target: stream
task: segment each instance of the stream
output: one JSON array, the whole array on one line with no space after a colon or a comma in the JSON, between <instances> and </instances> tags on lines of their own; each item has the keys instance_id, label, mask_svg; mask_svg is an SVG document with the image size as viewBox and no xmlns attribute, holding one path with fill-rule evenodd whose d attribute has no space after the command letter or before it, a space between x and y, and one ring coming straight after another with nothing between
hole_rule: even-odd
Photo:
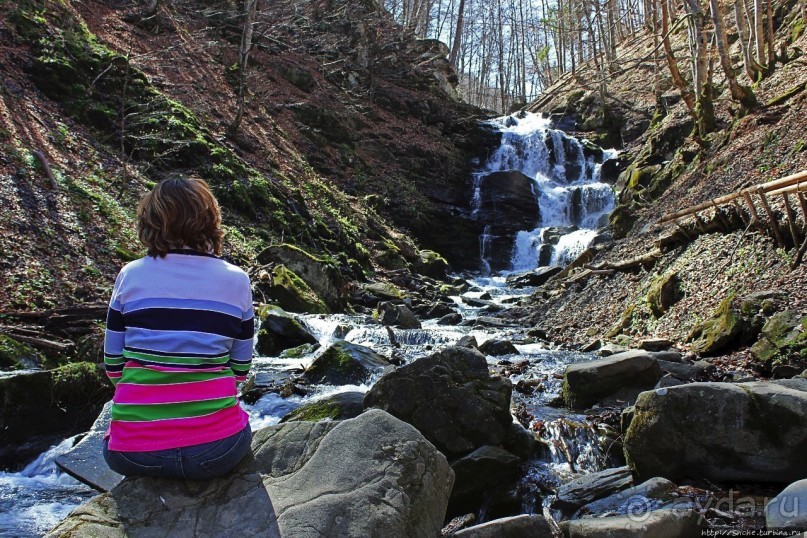
<instances>
[{"instance_id":1,"label":"stream","mask_svg":"<svg viewBox=\"0 0 807 538\"><path fill-rule=\"evenodd\" d=\"M480 239L480 258L488 276L474 276L468 280L472 290L463 294L471 299L484 296L505 309L534 290L529 288L511 289L504 282L509 272L530 270L543 265L565 265L595 239L613 207L612 188L599 180L602 163L615 157L616 152L595 148L550 127L549 121L530 113L490 120L489 125L502 133L501 144L474 175L473 216L481 220L501 218L500 207L512 201L513 191L529 194L527 203L518 199L521 222L530 224L524 229L511 228L500 234L493 219ZM520 354L487 358L492 370L507 375L514 384L513 408L525 424L540 436L543 447L539 456L525 464L519 488L523 513L548 513L552 489L579 474L600 470L616 463L605 447L608 432L588 422L585 417L548 405L560 395L562 371L572 362L594 359L593 355L551 349L524 334L524 328L487 327L483 325L440 326L435 320L426 320L421 329L395 330L399 355L409 362L457 342L462 336L474 336L479 344L491 338L511 340ZM0 473L0 536L41 536L78 505L97 493L57 469L53 459L70 449L76 438L70 438L49 449L21 471ZM386 328L366 315L300 315L322 347L298 358L256 357L252 368L257 377L280 378L302 371L335 340L340 339L369 347L387 357L394 352ZM302 405L341 391L368 391L375 379L364 385L312 386L306 395L283 398L274 393L267 393L247 408L253 430L277 424L284 415ZM451 298L466 321L479 317L481 308L467 305L459 296ZM488 180L496 174L510 174L511 185L504 189ZM496 516L482 507L480 520ZM490 258L495 251L501 259Z\"/></svg>"},{"instance_id":2,"label":"stream","mask_svg":"<svg viewBox=\"0 0 807 538\"><path fill-rule=\"evenodd\" d=\"M600 433L581 416L546 405L559 395L561 380L556 377L571 362L593 358L590 354L553 350L522 336L520 329L489 328L481 326L441 326L431 319L423 323L423 329L395 330L400 354L409 362L455 342L465 335L474 336L479 343L492 338L507 338L514 342L520 354L487 358L493 370L504 364L529 361L523 371L509 376L513 383L532 380L542 387L529 396L513 390L513 403L535 417L533 427L540 421L540 434L546 446L543 457L527 462L522 487L534 491L535 495L524 495L524 512L542 512L547 486L555 486L579 473L605 469L608 459L598 440ZM98 493L58 470L53 459L71 448L77 438L68 438L41 455L19 473L0 473L0 536L29 537L41 536L77 506ZM386 329L367 316L336 314L332 315L300 315L321 343L320 349L299 358L256 357L253 368L256 375L283 376L300 371L307 366L346 330L344 340L372 348L379 353L389 356L393 350ZM374 380L366 385L313 386L306 396L292 396L285 399L274 393L265 394L252 405L244 405L250 415L253 430L277 424L284 415L302 405L339 392L369 390ZM503 276L470 279L473 289L465 295L476 298L485 293L489 293L493 301L507 307L507 300L530 294L530 289L512 290L505 285ZM466 319L474 319L482 309L466 305L459 297L453 297L458 309Z\"/></svg>"}]
</instances>

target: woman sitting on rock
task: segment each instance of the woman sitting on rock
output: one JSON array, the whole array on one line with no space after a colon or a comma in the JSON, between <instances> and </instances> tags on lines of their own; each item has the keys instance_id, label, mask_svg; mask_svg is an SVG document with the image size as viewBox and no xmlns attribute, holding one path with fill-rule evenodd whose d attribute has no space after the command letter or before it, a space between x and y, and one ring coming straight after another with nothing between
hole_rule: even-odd
<instances>
[{"instance_id":1,"label":"woman sitting on rock","mask_svg":"<svg viewBox=\"0 0 807 538\"><path fill-rule=\"evenodd\" d=\"M244 381L251 365L254 327L252 298L249 278L244 271L220 259L223 235L219 205L206 183L198 179L175 178L164 180L142 199L137 210L139 239L148 248L148 256L127 264L120 272L114 285L107 320L104 355L107 374L115 387L110 424L103 454L110 468L120 474L205 479L222 476L235 467L250 449L251 433L247 413L238 405L237 384Z\"/></svg>"}]
</instances>

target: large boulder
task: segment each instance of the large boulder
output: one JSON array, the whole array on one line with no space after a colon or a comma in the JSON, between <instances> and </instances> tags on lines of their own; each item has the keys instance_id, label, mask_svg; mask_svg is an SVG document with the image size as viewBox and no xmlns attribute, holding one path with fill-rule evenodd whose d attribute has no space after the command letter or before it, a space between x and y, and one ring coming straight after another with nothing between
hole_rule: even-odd
<instances>
[{"instance_id":1,"label":"large boulder","mask_svg":"<svg viewBox=\"0 0 807 538\"><path fill-rule=\"evenodd\" d=\"M433 538L440 532L454 476L444 457L412 427L379 410L371 410L354 419L338 422L290 422L256 432L252 446L254 458L248 458L229 476L211 481L188 481L148 478L127 479L109 492L94 498L78 508L47 535L53 537L82 536L179 537L202 536L291 536L303 538L373 536L405 536Z\"/></svg>"},{"instance_id":2,"label":"large boulder","mask_svg":"<svg viewBox=\"0 0 807 538\"><path fill-rule=\"evenodd\" d=\"M565 371L563 385L563 397L567 406L574 408L586 408L610 396L616 395L629 400L639 392L653 387L662 376L661 368L650 352L635 350L612 355L607 358L569 365Z\"/></svg>"},{"instance_id":3,"label":"large boulder","mask_svg":"<svg viewBox=\"0 0 807 538\"><path fill-rule=\"evenodd\" d=\"M704 355L714 355L735 349L752 341L756 336L760 328L753 320L744 315L740 308L735 305L735 299L733 295L723 300L714 311L710 317L694 326L687 339L690 344L690 348L697 353Z\"/></svg>"},{"instance_id":4,"label":"large boulder","mask_svg":"<svg viewBox=\"0 0 807 538\"><path fill-rule=\"evenodd\" d=\"M329 308L317 294L295 273L283 265L277 265L269 271L263 270L259 273L259 279L256 286L261 295L285 310L291 312L320 314L329 312Z\"/></svg>"},{"instance_id":5,"label":"large boulder","mask_svg":"<svg viewBox=\"0 0 807 538\"><path fill-rule=\"evenodd\" d=\"M305 344L315 344L319 342L303 322L278 307L263 307L257 311L262 320L258 333L257 350L260 355L267 356L276 356L285 350L298 347Z\"/></svg>"},{"instance_id":6,"label":"large boulder","mask_svg":"<svg viewBox=\"0 0 807 538\"><path fill-rule=\"evenodd\" d=\"M766 528L771 529L783 529L803 531L807 531L807 478L793 483L788 486L765 506Z\"/></svg>"},{"instance_id":7,"label":"large boulder","mask_svg":"<svg viewBox=\"0 0 807 538\"><path fill-rule=\"evenodd\" d=\"M365 407L378 407L413 425L440 450L449 455L460 456L484 445L499 445L505 438L511 423L510 404L512 385L508 380L490 376L485 356L472 348L450 347L431 355L417 360L382 376L365 397Z\"/></svg>"},{"instance_id":8,"label":"large boulder","mask_svg":"<svg viewBox=\"0 0 807 538\"><path fill-rule=\"evenodd\" d=\"M684 538L702 536L701 532L706 526L705 519L693 510L675 510L665 509L642 514L596 518L579 519L560 523L560 527L564 537L569 538Z\"/></svg>"},{"instance_id":9,"label":"large boulder","mask_svg":"<svg viewBox=\"0 0 807 538\"><path fill-rule=\"evenodd\" d=\"M83 362L69 364L54 370L7 374L0 378L0 469L17 468L45 450L53 443L65 438L88 430L97 417L104 404L112 397L113 389L106 376L102 365Z\"/></svg>"},{"instance_id":10,"label":"large boulder","mask_svg":"<svg viewBox=\"0 0 807 538\"><path fill-rule=\"evenodd\" d=\"M261 264L275 263L284 265L306 283L318 296L322 298L331 310L339 310L344 307L344 300L342 292L345 282L335 264L315 256L295 246L287 244L272 245L259 253L257 259Z\"/></svg>"},{"instance_id":11,"label":"large boulder","mask_svg":"<svg viewBox=\"0 0 807 538\"><path fill-rule=\"evenodd\" d=\"M788 483L807 476L807 461L803 456L807 451L807 379L792 379L775 382L725 383L695 383L640 393L634 408L634 415L626 434L624 443L626 458L633 469L642 478L660 476L673 480L690 477L720 482L759 481Z\"/></svg>"},{"instance_id":12,"label":"large boulder","mask_svg":"<svg viewBox=\"0 0 807 538\"><path fill-rule=\"evenodd\" d=\"M367 347L345 341L337 341L326 349L324 353L315 359L311 365L305 370L304 376L309 382L317 384L330 384L335 385L360 384L369 381L372 375L378 373L390 364L385 358Z\"/></svg>"},{"instance_id":13,"label":"large boulder","mask_svg":"<svg viewBox=\"0 0 807 538\"><path fill-rule=\"evenodd\" d=\"M514 274L507 277L506 281L509 286L517 288L542 286L553 276L561 272L562 268L558 266L543 266L528 272L518 274Z\"/></svg>"},{"instance_id":14,"label":"large boulder","mask_svg":"<svg viewBox=\"0 0 807 538\"><path fill-rule=\"evenodd\" d=\"M507 340L494 339L490 339L483 342L479 347L479 351L486 355L497 356L512 354L519 354L518 350L513 343Z\"/></svg>"}]
</instances>

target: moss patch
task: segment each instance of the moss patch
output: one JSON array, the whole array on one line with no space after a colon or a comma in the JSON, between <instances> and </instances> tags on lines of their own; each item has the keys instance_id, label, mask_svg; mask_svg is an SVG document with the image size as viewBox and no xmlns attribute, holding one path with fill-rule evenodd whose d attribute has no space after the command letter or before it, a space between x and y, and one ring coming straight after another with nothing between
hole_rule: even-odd
<instances>
[{"instance_id":1,"label":"moss patch","mask_svg":"<svg viewBox=\"0 0 807 538\"><path fill-rule=\"evenodd\" d=\"M706 355L710 355L737 348L746 344L756 336L752 325L749 320L744 317L739 309L733 309L734 295L732 294L722 301L710 318L699 323L694 327L687 340L692 343L691 347L693 351Z\"/></svg>"},{"instance_id":2,"label":"moss patch","mask_svg":"<svg viewBox=\"0 0 807 538\"><path fill-rule=\"evenodd\" d=\"M45 361L44 357L38 352L26 344L18 341L9 336L0 334L0 369L6 369L13 370L27 368L32 368L41 366Z\"/></svg>"}]
</instances>

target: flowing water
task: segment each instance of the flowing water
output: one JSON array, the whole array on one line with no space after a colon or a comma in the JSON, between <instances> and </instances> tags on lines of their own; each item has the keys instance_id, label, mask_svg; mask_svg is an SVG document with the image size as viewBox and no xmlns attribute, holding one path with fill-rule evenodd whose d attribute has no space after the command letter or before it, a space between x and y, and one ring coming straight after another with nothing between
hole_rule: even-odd
<instances>
[{"instance_id":1,"label":"flowing water","mask_svg":"<svg viewBox=\"0 0 807 538\"><path fill-rule=\"evenodd\" d=\"M597 235L597 229L607 225L607 218L614 206L614 193L611 186L600 181L601 164L618 156L616 150L601 150L551 127L551 121L533 113L522 113L495 119L488 123L502 134L501 143L480 170L474 174L473 215L479 212L482 178L491 173L518 170L534 181L533 192L539 196L536 212L540 219L538 228L518 232L512 250L511 271L527 271L542 265L566 265L581 253ZM483 267L490 268L489 229L480 238Z\"/></svg>"},{"instance_id":2,"label":"flowing water","mask_svg":"<svg viewBox=\"0 0 807 538\"><path fill-rule=\"evenodd\" d=\"M591 152L579 141L551 128L549 121L531 113L494 119L491 124L502 133L502 144L474 177L474 211L479 207L481 177L496 171L519 170L533 181L532 191L538 199L539 228L517 232L513 246L511 264L514 271L530 270L540 265L562 265L568 263L592 242L614 205L612 187L599 181L601 163L616 156L615 151ZM560 375L569 363L594 358L587 354L550 350L525 338L518 328L446 327L427 320L422 329L396 330L397 354L410 361L456 342L463 336L472 335L481 343L490 338L510 339L515 342L520 355L489 358L492 369L501 368L503 363L523 363L516 373L509 376L513 384L528 383L540 389L528 394L514 390L513 399L520 417L529 417L529 427L539 433L545 455L527 463L519 488L529 493L522 495L524 513L546 512L551 489L579 473L603 469L613 463L602 442L602 434L584 418L547 405L560 394ZM51 448L20 472L0 472L0 536L28 537L41 536L78 505L96 492L57 470L54 459L71 448L77 439L70 438ZM286 376L303 370L331 343L339 338L369 347L389 357L394 351L386 329L365 315L310 315L301 317L320 341L320 349L298 358L259 357L253 362L256 375ZM283 398L273 392L265 395L252 405L246 405L253 430L276 424L285 414L306 403L343 391L369 391L375 379L363 385L315 386L308 395ZM503 275L473 279L474 290L465 295L476 298L487 292L493 301L506 308L513 299L532 293L530 289L515 290L505 287ZM483 264L490 274L490 225L479 239ZM479 316L480 308L467 305L460 296L453 299L466 320Z\"/></svg>"},{"instance_id":3,"label":"flowing water","mask_svg":"<svg viewBox=\"0 0 807 538\"><path fill-rule=\"evenodd\" d=\"M541 389L529 396L513 391L514 405L522 404L527 413L534 415L532 425L540 434L546 447L545 456L528 463L525 469L524 488L535 488L537 496L525 496L524 512L541 512L546 488L579 473L605 468L607 458L599 444L597 431L581 416L547 406L560 392L560 375L570 362L590 359L591 355L547 349L544 345L525 340L519 329L437 325L435 321L425 321L422 329L395 330L399 354L410 361L452 344L465 335L474 336L480 344L489 338L509 338L515 342L520 355L489 358L490 367L497 368L502 360L514 363L528 361L527 367L509 377L514 384L524 381L540 381ZM57 470L53 460L72 446L77 439L71 437L47 451L19 473L0 473L0 536L30 537L42 535L77 506L94 495L94 491ZM365 315L300 315L323 346L317 351L298 358L257 357L253 364L257 375L282 375L302 370L331 343L339 338L369 347L389 357L393 350L386 328ZM279 423L283 415L304 404L338 392L353 391L367 392L374 380L362 385L314 386L308 395L283 398L273 393L266 394L253 404L245 406L250 415L253 430ZM507 308L509 300L529 294L531 290L514 290L504 286L504 276L474 279L471 283L476 287L467 296L477 298L484 293L489 293L493 301ZM466 319L472 319L480 315L480 308L469 306L459 297L453 297L456 305Z\"/></svg>"}]
</instances>

